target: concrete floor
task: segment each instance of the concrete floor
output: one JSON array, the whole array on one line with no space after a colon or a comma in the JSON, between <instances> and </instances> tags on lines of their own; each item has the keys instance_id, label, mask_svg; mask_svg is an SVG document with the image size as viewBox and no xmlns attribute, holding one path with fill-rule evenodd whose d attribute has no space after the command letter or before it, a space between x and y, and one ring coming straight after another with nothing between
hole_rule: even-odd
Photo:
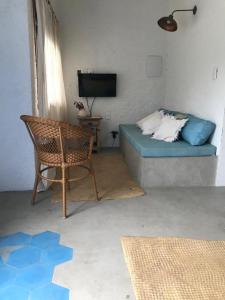
<instances>
[{"instance_id":1,"label":"concrete floor","mask_svg":"<svg viewBox=\"0 0 225 300\"><path fill-rule=\"evenodd\" d=\"M62 237L62 243L74 248L74 257L73 261L57 267L54 277L54 281L71 289L71 299L80 300L112 300L135 299L133 293L129 276L122 253L120 241L121 236L167 236L188 237L200 239L225 239L225 188L180 188L158 189L154 188L148 191L145 197L133 199L98 202L87 202L73 203L69 205L70 217L66 220L61 219L61 208L59 204L50 204L49 193L43 193L38 196L39 202L35 207L30 206L31 192L0 193L0 235L21 231L33 234L47 230L59 232Z\"/></svg>"}]
</instances>

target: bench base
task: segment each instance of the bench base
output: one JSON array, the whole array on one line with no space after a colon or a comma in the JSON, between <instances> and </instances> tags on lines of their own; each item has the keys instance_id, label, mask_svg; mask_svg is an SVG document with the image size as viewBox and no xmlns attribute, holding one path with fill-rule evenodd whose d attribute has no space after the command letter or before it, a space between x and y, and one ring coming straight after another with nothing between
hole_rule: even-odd
<instances>
[{"instance_id":1,"label":"bench base","mask_svg":"<svg viewBox=\"0 0 225 300\"><path fill-rule=\"evenodd\" d=\"M154 158L146 158L141 156L136 150L127 140L125 136L121 135L120 138L120 146L126 162L130 171L133 176L143 188L155 187L188 186L215 186L216 171L217 165L217 156L195 157L176 157Z\"/></svg>"}]
</instances>

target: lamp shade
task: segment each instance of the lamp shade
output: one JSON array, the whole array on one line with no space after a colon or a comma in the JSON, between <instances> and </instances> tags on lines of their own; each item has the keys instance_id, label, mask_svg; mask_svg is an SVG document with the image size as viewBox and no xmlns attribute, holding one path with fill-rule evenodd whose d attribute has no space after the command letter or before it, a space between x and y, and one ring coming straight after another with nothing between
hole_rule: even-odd
<instances>
[{"instance_id":1,"label":"lamp shade","mask_svg":"<svg viewBox=\"0 0 225 300\"><path fill-rule=\"evenodd\" d=\"M161 17L163 18L159 19L158 24L161 28L165 30L170 32L174 32L177 31L178 25L177 27L177 22L174 20L173 15L171 15L167 17Z\"/></svg>"},{"instance_id":2,"label":"lamp shade","mask_svg":"<svg viewBox=\"0 0 225 300\"><path fill-rule=\"evenodd\" d=\"M193 6L195 7L192 9L187 9L175 10L167 17L163 17L159 19L158 24L162 29L170 32L174 32L177 31L178 27L177 23L174 19L173 15L177 12L192 12L195 16L197 12L197 6Z\"/></svg>"}]
</instances>

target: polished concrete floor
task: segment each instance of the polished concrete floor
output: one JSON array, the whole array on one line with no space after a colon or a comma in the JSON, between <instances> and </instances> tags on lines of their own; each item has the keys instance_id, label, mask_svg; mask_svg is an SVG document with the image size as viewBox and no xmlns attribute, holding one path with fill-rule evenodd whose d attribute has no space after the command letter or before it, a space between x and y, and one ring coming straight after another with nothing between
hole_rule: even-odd
<instances>
[{"instance_id":1,"label":"polished concrete floor","mask_svg":"<svg viewBox=\"0 0 225 300\"><path fill-rule=\"evenodd\" d=\"M71 289L71 299L78 300L112 300L135 299L133 293L129 275L123 257L120 241L121 236L166 236L189 237L199 239L225 239L225 188L173 188L159 189L154 188L146 192L146 196L140 198L124 200L114 200L102 202L87 202L73 203L69 205L70 216L67 220L61 219L61 209L60 204L51 204L48 192L38 195L38 203L34 208L30 204L31 192L0 193L0 235L21 231L33 234L47 230L59 232L62 237L62 244L74 247L74 257L72 261L57 267L54 277L54 281Z\"/></svg>"}]
</instances>

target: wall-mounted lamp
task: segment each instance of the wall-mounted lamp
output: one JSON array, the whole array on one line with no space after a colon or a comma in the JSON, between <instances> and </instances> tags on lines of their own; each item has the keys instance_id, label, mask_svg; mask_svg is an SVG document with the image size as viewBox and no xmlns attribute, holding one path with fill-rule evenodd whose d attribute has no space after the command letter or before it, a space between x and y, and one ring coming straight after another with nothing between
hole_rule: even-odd
<instances>
[{"instance_id":1,"label":"wall-mounted lamp","mask_svg":"<svg viewBox=\"0 0 225 300\"><path fill-rule=\"evenodd\" d=\"M192 9L178 10L174 10L171 15L167 16L168 17L163 17L158 21L158 25L163 29L170 32L174 32L177 31L178 26L176 20L174 18L174 13L179 12L189 12L189 11L193 13L193 15L196 15L197 11L197 6L193 6L195 7Z\"/></svg>"}]
</instances>

